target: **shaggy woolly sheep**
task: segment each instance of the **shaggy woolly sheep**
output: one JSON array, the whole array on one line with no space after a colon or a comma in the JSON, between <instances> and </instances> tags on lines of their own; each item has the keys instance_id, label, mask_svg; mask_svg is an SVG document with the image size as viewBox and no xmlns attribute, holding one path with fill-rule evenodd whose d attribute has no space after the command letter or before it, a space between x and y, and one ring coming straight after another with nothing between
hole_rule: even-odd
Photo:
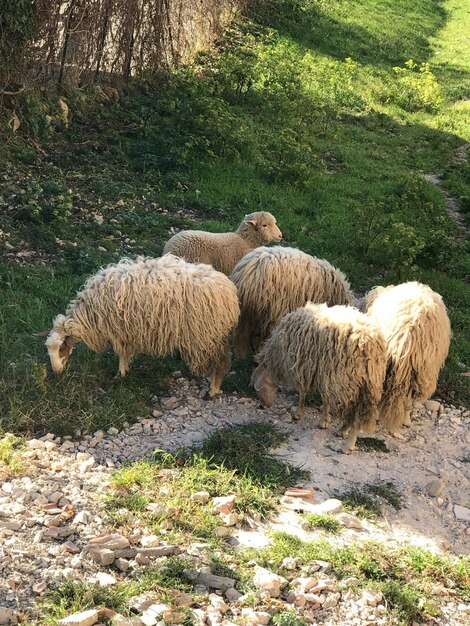
<instances>
[{"instance_id":1,"label":"shaggy woolly sheep","mask_svg":"<svg viewBox=\"0 0 470 626\"><path fill-rule=\"evenodd\" d=\"M323 404L323 420L320 427L326 428L332 414L343 418L343 436L350 435L344 451L353 451L359 430L370 432L376 428L377 407L381 397L386 368L386 347L384 338L378 326L372 319L350 306L340 306L328 307L324 304L317 305L309 304L288 314L280 320L256 358L259 365L253 372L252 381L261 401L268 407L273 403L277 387L282 384L297 390L300 396L296 417L303 418L306 393L315 392L321 395Z\"/></svg>"},{"instance_id":2,"label":"shaggy woolly sheep","mask_svg":"<svg viewBox=\"0 0 470 626\"><path fill-rule=\"evenodd\" d=\"M170 254L158 259L121 260L118 264L106 267L90 278L69 306L66 313L55 318L53 327L46 342L53 370L57 373L62 372L75 345L82 340L92 350L100 352L110 346L119 357L119 369L121 376L125 375L133 358L142 352L162 356L178 350L194 374L210 376L210 398L220 393L220 384L229 366L228 340L239 318L239 307L236 289L227 277L207 265L192 265Z\"/></svg>"},{"instance_id":3,"label":"shaggy woolly sheep","mask_svg":"<svg viewBox=\"0 0 470 626\"><path fill-rule=\"evenodd\" d=\"M412 403L414 399L421 401L428 399L436 389L439 371L443 365L448 354L451 336L451 329L445 306L440 295L427 286L417 282L409 282L397 286L377 287L371 291L364 297L361 308L380 325L387 343L388 363L383 396L379 407L382 421L393 433L403 425L410 425Z\"/></svg>"},{"instance_id":4,"label":"shaggy woolly sheep","mask_svg":"<svg viewBox=\"0 0 470 626\"><path fill-rule=\"evenodd\" d=\"M325 260L315 258L297 249L287 247L275 246L273 247L260 247L244 256L236 266L230 278L237 287L240 301L241 313L239 325L235 334L235 349L238 357L243 357L250 345L256 350L265 341L274 325L286 314L305 304L309 301L315 303L325 303L329 306L351 304L352 294L348 283L344 275Z\"/></svg>"},{"instance_id":5,"label":"shaggy woolly sheep","mask_svg":"<svg viewBox=\"0 0 470 626\"><path fill-rule=\"evenodd\" d=\"M229 276L237 263L246 253L255 248L273 241L279 242L282 238L282 234L276 224L276 220L269 212L255 212L246 216L236 231L227 233L214 233L192 230L182 231L174 235L166 244L164 248L164 253L170 253L185 259L189 262L197 262L210 264L217 270Z\"/></svg>"}]
</instances>

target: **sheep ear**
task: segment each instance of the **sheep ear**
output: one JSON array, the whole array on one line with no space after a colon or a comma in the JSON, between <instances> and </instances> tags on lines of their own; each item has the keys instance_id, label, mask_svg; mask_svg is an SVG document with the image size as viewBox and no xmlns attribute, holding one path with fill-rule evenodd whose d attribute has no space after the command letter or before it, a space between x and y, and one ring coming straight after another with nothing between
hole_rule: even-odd
<instances>
[{"instance_id":1,"label":"sheep ear","mask_svg":"<svg viewBox=\"0 0 470 626\"><path fill-rule=\"evenodd\" d=\"M71 336L67 336L65 339L65 342L68 347L73 348L77 345L78 341L72 337Z\"/></svg>"},{"instance_id":2,"label":"sheep ear","mask_svg":"<svg viewBox=\"0 0 470 626\"><path fill-rule=\"evenodd\" d=\"M50 333L49 329L48 331L42 331L37 333L33 333L33 336L40 337L48 337Z\"/></svg>"},{"instance_id":3,"label":"sheep ear","mask_svg":"<svg viewBox=\"0 0 470 626\"><path fill-rule=\"evenodd\" d=\"M246 220L245 223L248 224L252 225L255 229L257 225L257 224L255 220Z\"/></svg>"}]
</instances>

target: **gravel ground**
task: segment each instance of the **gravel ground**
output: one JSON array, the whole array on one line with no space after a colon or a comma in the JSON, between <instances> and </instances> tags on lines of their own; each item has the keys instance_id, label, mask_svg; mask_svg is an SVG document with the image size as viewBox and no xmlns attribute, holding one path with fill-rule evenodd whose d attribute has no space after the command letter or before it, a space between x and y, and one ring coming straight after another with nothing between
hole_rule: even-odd
<instances>
[{"instance_id":1,"label":"gravel ground","mask_svg":"<svg viewBox=\"0 0 470 626\"><path fill-rule=\"evenodd\" d=\"M341 440L337 437L334 426L329 430L318 430L319 412L311 408L302 423L293 423L290 412L293 397L281 394L273 410L260 409L258 401L233 395L207 402L201 399L202 392L194 382L181 378L176 373L173 395L163 398L150 416L120 432L114 428L75 440L58 438L51 434L26 442L27 474L0 484L0 623L14 623L24 615L34 615L34 604L46 590L70 578L93 581L99 584L110 584L133 575L142 563L171 554L173 549L141 538L147 532L135 523L135 535L113 543L106 537L94 544L93 538L113 532L103 508L103 496L108 490L113 469L129 461L145 458L156 448L172 450L197 444L218 427L256 421L270 421L290 433L290 439L275 451L282 458L311 471L311 480L303 485L314 489L313 503L285 497L281 513L275 521L259 524L254 530L233 527L230 541L236 545L262 546L269 542L268 531L282 529L306 539L314 536L302 528L298 508L317 511L318 505L353 486L380 480L392 481L403 493L406 503L400 511L386 506L384 518L379 522L361 521L328 540L339 545L353 541L376 539L391 547L407 542L441 552L459 555L470 553L470 463L461 460L470 456L470 412L462 407L429 405L433 411L417 406L411 428L405 429L396 437L378 433L390 449L390 453L357 451L350 455L340 454ZM320 566L315 574L318 607L311 597L301 609L307 622L315 624L391 624L380 597L357 596L342 588ZM445 594L441 602L442 617L433 622L449 626L469 624L470 605L460 604ZM202 614L194 612L195 623L231 624L220 605L222 596L212 593ZM226 597L231 616L250 624L264 624L271 614L258 615L232 596L232 602ZM291 593L309 596L300 583L290 582ZM144 623L160 623L163 617L158 616L144 618ZM109 551L114 552L112 569L106 564ZM96 623L101 616L97 614L90 623ZM318 580L326 582L320 590Z\"/></svg>"}]
</instances>

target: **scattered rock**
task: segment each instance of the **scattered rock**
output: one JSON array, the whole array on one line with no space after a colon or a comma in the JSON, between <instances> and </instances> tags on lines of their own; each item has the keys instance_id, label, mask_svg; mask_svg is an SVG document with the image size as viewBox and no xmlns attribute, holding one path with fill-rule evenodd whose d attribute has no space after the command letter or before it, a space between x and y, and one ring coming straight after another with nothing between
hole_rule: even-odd
<instances>
[{"instance_id":1,"label":"scattered rock","mask_svg":"<svg viewBox=\"0 0 470 626\"><path fill-rule=\"evenodd\" d=\"M238 601L242 596L242 594L234 588L228 588L225 592L225 596L226 598L229 603L234 603Z\"/></svg>"},{"instance_id":2,"label":"scattered rock","mask_svg":"<svg viewBox=\"0 0 470 626\"><path fill-rule=\"evenodd\" d=\"M212 513L218 513L222 515L226 515L230 514L233 510L235 505L235 501L236 499L235 495L230 495L230 496L214 498L212 502Z\"/></svg>"},{"instance_id":3,"label":"scattered rock","mask_svg":"<svg viewBox=\"0 0 470 626\"><path fill-rule=\"evenodd\" d=\"M99 611L95 609L91 609L86 611L78 613L73 614L57 621L58 626L91 626L97 622L99 618Z\"/></svg>"},{"instance_id":4,"label":"scattered rock","mask_svg":"<svg viewBox=\"0 0 470 626\"><path fill-rule=\"evenodd\" d=\"M470 509L466 507L458 505L454 505L454 511L455 517L459 520L463 521L470 522Z\"/></svg>"},{"instance_id":5,"label":"scattered rock","mask_svg":"<svg viewBox=\"0 0 470 626\"><path fill-rule=\"evenodd\" d=\"M160 540L157 536L153 535L149 535L145 536L140 539L140 543L144 548L157 547L160 545Z\"/></svg>"},{"instance_id":6,"label":"scattered rock","mask_svg":"<svg viewBox=\"0 0 470 626\"><path fill-rule=\"evenodd\" d=\"M375 607L382 601L383 597L382 592L374 590L363 590L361 598L364 604Z\"/></svg>"},{"instance_id":7,"label":"scattered rock","mask_svg":"<svg viewBox=\"0 0 470 626\"><path fill-rule=\"evenodd\" d=\"M97 536L93 538L88 542L87 547L92 548L100 548L112 550L112 551L125 549L130 546L129 540L125 537L116 533L111 534L105 534Z\"/></svg>"},{"instance_id":8,"label":"scattered rock","mask_svg":"<svg viewBox=\"0 0 470 626\"><path fill-rule=\"evenodd\" d=\"M364 527L361 521L355 516L348 513L342 512L337 517L338 521L347 528L357 529L360 530L364 530Z\"/></svg>"},{"instance_id":9,"label":"scattered rock","mask_svg":"<svg viewBox=\"0 0 470 626\"><path fill-rule=\"evenodd\" d=\"M210 496L209 492L205 491L200 491L202 492L198 492L191 495L191 500L198 503L202 503L204 504L208 502L210 498Z\"/></svg>"},{"instance_id":10,"label":"scattered rock","mask_svg":"<svg viewBox=\"0 0 470 626\"><path fill-rule=\"evenodd\" d=\"M279 597L281 591L281 587L285 586L288 582L286 579L262 567L255 565L255 573L253 579L253 583L257 588L268 592L271 597L275 598Z\"/></svg>"},{"instance_id":11,"label":"scattered rock","mask_svg":"<svg viewBox=\"0 0 470 626\"><path fill-rule=\"evenodd\" d=\"M185 576L195 584L203 585L210 588L226 590L227 589L235 586L235 580L227 577L215 575L209 572L194 570L184 570Z\"/></svg>"},{"instance_id":12,"label":"scattered rock","mask_svg":"<svg viewBox=\"0 0 470 626\"><path fill-rule=\"evenodd\" d=\"M425 489L428 495L432 497L436 497L440 496L446 485L448 478L444 477L440 479L436 479L432 480L426 484Z\"/></svg>"}]
</instances>

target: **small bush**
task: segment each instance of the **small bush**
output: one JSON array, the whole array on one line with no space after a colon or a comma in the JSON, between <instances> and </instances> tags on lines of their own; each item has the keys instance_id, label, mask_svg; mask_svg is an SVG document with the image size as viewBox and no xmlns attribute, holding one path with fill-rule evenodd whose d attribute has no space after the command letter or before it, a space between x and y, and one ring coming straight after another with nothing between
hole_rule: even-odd
<instances>
[{"instance_id":1,"label":"small bush","mask_svg":"<svg viewBox=\"0 0 470 626\"><path fill-rule=\"evenodd\" d=\"M70 192L62 181L42 181L35 179L31 179L25 183L16 198L18 206L18 210L16 216L19 221L41 224L63 223L68 221L71 216L73 204Z\"/></svg>"},{"instance_id":2,"label":"small bush","mask_svg":"<svg viewBox=\"0 0 470 626\"><path fill-rule=\"evenodd\" d=\"M413 112L419 111L432 112L436 111L441 105L443 101L440 86L437 79L431 71L428 63L417 64L412 60L405 62L405 67L395 67L393 68L398 80L392 88L386 100L399 106L406 111Z\"/></svg>"}]
</instances>

